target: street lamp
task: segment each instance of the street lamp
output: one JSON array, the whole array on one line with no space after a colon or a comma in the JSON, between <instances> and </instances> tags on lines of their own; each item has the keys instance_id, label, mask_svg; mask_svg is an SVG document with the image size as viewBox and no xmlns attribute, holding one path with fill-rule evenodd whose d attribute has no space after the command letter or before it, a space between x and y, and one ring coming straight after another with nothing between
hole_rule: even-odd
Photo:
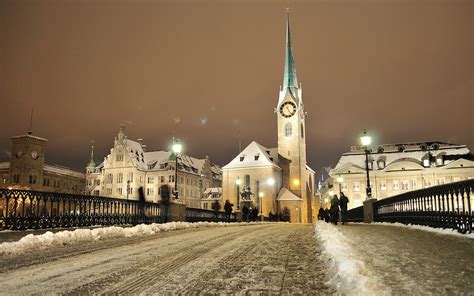
<instances>
[{"instance_id":1,"label":"street lamp","mask_svg":"<svg viewBox=\"0 0 474 296\"><path fill-rule=\"evenodd\" d=\"M368 166L369 160L368 156L370 152L369 147L371 143L371 137L368 135L366 130L364 130L364 132L360 139L365 152L365 156L366 160L365 163L367 182L366 192L367 194L367 199L369 199L372 197L371 192L371 188L369 176L369 164Z\"/></svg>"},{"instance_id":2,"label":"street lamp","mask_svg":"<svg viewBox=\"0 0 474 296\"><path fill-rule=\"evenodd\" d=\"M339 184L339 194L341 194L342 190L342 183L344 179L342 178L344 177L339 176L337 177L337 181Z\"/></svg>"},{"instance_id":3,"label":"street lamp","mask_svg":"<svg viewBox=\"0 0 474 296\"><path fill-rule=\"evenodd\" d=\"M175 158L175 186L174 191L175 199L178 199L178 159L180 154L182 150L182 145L178 139L174 138L173 137L173 141L172 150L174 154Z\"/></svg>"}]
</instances>

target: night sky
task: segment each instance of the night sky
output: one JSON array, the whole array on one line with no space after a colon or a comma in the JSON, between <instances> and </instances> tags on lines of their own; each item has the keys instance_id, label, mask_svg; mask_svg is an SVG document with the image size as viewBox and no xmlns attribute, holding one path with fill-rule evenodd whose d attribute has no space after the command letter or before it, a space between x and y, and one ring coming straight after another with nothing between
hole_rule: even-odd
<instances>
[{"instance_id":1,"label":"night sky","mask_svg":"<svg viewBox=\"0 0 474 296\"><path fill-rule=\"evenodd\" d=\"M132 139L142 138L151 150L165 149L174 135L183 140L187 154L197 157L210 156L212 162L224 165L238 153L238 131L241 131L243 148L253 139L268 147L276 147L276 117L273 110L277 103L279 87L282 83L285 39L285 4L279 0L148 0L111 1L107 0L60 0L54 1L0 0L0 138L1 160L7 160L11 137L28 132L30 112L34 108L33 135L49 138L46 155L47 163L56 163L83 170L89 158L91 139L96 141L96 161L100 161L109 151L121 124L126 124L126 134ZM303 85L303 100L308 114L306 131L308 163L319 172L325 167L335 165L340 155L358 142L359 133L366 127L373 136L376 144L436 140L465 144L474 149L473 96L473 30L474 0L293 0L291 4L291 27L298 79Z\"/></svg>"}]
</instances>

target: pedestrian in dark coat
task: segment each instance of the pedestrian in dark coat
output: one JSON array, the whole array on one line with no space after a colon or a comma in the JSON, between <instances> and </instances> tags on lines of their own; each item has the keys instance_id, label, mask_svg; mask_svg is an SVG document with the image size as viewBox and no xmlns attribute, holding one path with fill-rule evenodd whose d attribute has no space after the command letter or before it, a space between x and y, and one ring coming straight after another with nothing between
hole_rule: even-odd
<instances>
[{"instance_id":1,"label":"pedestrian in dark coat","mask_svg":"<svg viewBox=\"0 0 474 296\"><path fill-rule=\"evenodd\" d=\"M318 215L318 220L324 220L325 212L323 208L324 207L320 207Z\"/></svg>"},{"instance_id":2,"label":"pedestrian in dark coat","mask_svg":"<svg viewBox=\"0 0 474 296\"><path fill-rule=\"evenodd\" d=\"M251 212L251 217L252 221L257 221L258 215L258 209L255 207L254 207Z\"/></svg>"},{"instance_id":3,"label":"pedestrian in dark coat","mask_svg":"<svg viewBox=\"0 0 474 296\"><path fill-rule=\"evenodd\" d=\"M249 210L247 206L245 204L242 209L243 219L245 221L247 221L248 220Z\"/></svg>"},{"instance_id":4,"label":"pedestrian in dark coat","mask_svg":"<svg viewBox=\"0 0 474 296\"><path fill-rule=\"evenodd\" d=\"M347 212L349 200L347 196L342 192L341 191L341 196L339 201L341 212L342 225L346 224L347 220Z\"/></svg>"},{"instance_id":5,"label":"pedestrian in dark coat","mask_svg":"<svg viewBox=\"0 0 474 296\"><path fill-rule=\"evenodd\" d=\"M231 218L232 211L233 207L233 203L232 205L228 199L225 202L224 209L226 217L226 221L229 222L230 222Z\"/></svg>"},{"instance_id":6,"label":"pedestrian in dark coat","mask_svg":"<svg viewBox=\"0 0 474 296\"><path fill-rule=\"evenodd\" d=\"M339 200L337 195L334 195L334 196L331 201L331 219L333 224L337 225L337 224L339 217Z\"/></svg>"},{"instance_id":7,"label":"pedestrian in dark coat","mask_svg":"<svg viewBox=\"0 0 474 296\"><path fill-rule=\"evenodd\" d=\"M324 211L324 219L326 223L329 223L331 220L330 221L331 215L329 207L328 209L327 207Z\"/></svg>"}]
</instances>

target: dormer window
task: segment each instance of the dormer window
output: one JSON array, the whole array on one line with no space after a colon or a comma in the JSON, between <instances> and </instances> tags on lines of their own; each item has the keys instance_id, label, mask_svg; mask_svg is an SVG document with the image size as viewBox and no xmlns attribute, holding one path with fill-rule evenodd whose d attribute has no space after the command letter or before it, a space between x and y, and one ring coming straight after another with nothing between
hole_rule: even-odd
<instances>
[{"instance_id":1,"label":"dormer window","mask_svg":"<svg viewBox=\"0 0 474 296\"><path fill-rule=\"evenodd\" d=\"M423 166L426 167L430 167L430 162L429 158L425 158L423 161Z\"/></svg>"},{"instance_id":2,"label":"dormer window","mask_svg":"<svg viewBox=\"0 0 474 296\"><path fill-rule=\"evenodd\" d=\"M243 156L240 156L240 162L243 162L245 158L245 155L241 155Z\"/></svg>"},{"instance_id":3,"label":"dormer window","mask_svg":"<svg viewBox=\"0 0 474 296\"><path fill-rule=\"evenodd\" d=\"M259 154L256 154L254 157L254 158L256 162L259 158Z\"/></svg>"},{"instance_id":4,"label":"dormer window","mask_svg":"<svg viewBox=\"0 0 474 296\"><path fill-rule=\"evenodd\" d=\"M385 160L380 160L376 163L378 164L378 168L380 169L384 169L386 164L385 165Z\"/></svg>"},{"instance_id":5,"label":"dormer window","mask_svg":"<svg viewBox=\"0 0 474 296\"><path fill-rule=\"evenodd\" d=\"M444 164L443 159L443 155L440 155L436 157L436 162L437 166L442 166Z\"/></svg>"}]
</instances>

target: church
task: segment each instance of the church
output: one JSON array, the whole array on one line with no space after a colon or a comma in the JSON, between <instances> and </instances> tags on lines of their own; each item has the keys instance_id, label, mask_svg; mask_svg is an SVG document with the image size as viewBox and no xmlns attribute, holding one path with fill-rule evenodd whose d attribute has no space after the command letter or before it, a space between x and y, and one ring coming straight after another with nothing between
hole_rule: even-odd
<instances>
[{"instance_id":1,"label":"church","mask_svg":"<svg viewBox=\"0 0 474 296\"><path fill-rule=\"evenodd\" d=\"M251 208L257 208L260 216L266 217L270 215L279 214L293 223L311 223L315 212L316 204L314 180L315 172L306 164L305 120L307 116L304 107L302 96L302 85L298 83L291 40L289 12L287 9L286 43L283 85L280 89L279 96L274 112L277 117L278 147L270 148L253 141L230 162L222 168L223 200L228 199L234 206L235 212L241 212L244 207Z\"/></svg>"}]
</instances>

